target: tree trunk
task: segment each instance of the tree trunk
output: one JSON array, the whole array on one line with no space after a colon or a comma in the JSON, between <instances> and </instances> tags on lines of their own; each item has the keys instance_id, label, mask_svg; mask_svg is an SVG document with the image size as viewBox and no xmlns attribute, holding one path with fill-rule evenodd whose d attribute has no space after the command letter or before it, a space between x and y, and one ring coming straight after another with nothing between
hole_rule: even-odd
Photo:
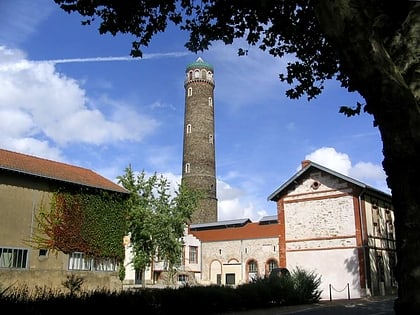
<instances>
[{"instance_id":1,"label":"tree trunk","mask_svg":"<svg viewBox=\"0 0 420 315\"><path fill-rule=\"evenodd\" d=\"M408 33L401 32L404 36L393 42L392 47L386 47L380 34L376 33L374 24L379 15L367 8L369 1L333 0L331 1L320 1L316 10L318 20L330 43L339 56L341 70L349 77L351 87L358 91L366 100L366 109L373 117L382 137L384 158L383 163L388 185L391 190L394 209L397 251L397 265L398 297L394 306L396 314L415 314L420 310L420 184L416 181L420 180L420 112L419 103L420 77L418 39L420 20L420 5L413 4L411 12L403 26ZM401 61L401 56L393 53L390 48L408 54L405 61Z\"/></svg>"}]
</instances>

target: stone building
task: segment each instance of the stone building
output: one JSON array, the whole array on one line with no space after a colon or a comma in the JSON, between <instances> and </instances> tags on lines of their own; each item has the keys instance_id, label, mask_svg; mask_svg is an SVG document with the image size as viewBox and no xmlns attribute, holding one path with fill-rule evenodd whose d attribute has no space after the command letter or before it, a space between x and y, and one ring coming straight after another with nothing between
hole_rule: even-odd
<instances>
[{"instance_id":1,"label":"stone building","mask_svg":"<svg viewBox=\"0 0 420 315\"><path fill-rule=\"evenodd\" d=\"M248 219L243 219L223 221L201 224L191 224L188 232L200 241L201 249L201 253L199 257L199 262L201 266L201 273L198 281L202 284L235 285L246 283L256 278L268 276L271 271L279 266L279 236L277 216L268 216L263 218L258 222L252 222Z\"/></svg>"},{"instance_id":2,"label":"stone building","mask_svg":"<svg viewBox=\"0 0 420 315\"><path fill-rule=\"evenodd\" d=\"M313 270L322 277L323 298L355 298L373 295L396 294L396 284L394 273L396 262L394 222L394 214L390 195L344 175L310 161L304 160L300 171L283 184L267 198L277 204L279 239L279 266L292 269L298 266L307 270Z\"/></svg>"}]
</instances>

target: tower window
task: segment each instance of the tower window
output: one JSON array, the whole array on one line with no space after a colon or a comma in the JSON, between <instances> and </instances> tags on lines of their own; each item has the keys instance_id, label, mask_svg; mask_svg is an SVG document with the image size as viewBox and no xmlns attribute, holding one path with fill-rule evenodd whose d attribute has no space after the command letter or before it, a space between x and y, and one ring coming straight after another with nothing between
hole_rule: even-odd
<instances>
[{"instance_id":1,"label":"tower window","mask_svg":"<svg viewBox=\"0 0 420 315\"><path fill-rule=\"evenodd\" d=\"M209 134L209 143L212 144L213 144L213 135L211 134Z\"/></svg>"},{"instance_id":2,"label":"tower window","mask_svg":"<svg viewBox=\"0 0 420 315\"><path fill-rule=\"evenodd\" d=\"M188 74L188 79L191 80L192 80L192 72L191 70Z\"/></svg>"},{"instance_id":3,"label":"tower window","mask_svg":"<svg viewBox=\"0 0 420 315\"><path fill-rule=\"evenodd\" d=\"M192 87L189 87L188 90L187 94L188 96L192 96Z\"/></svg>"},{"instance_id":4,"label":"tower window","mask_svg":"<svg viewBox=\"0 0 420 315\"><path fill-rule=\"evenodd\" d=\"M199 70L196 70L194 73L194 78L196 78L196 79L200 77L200 73Z\"/></svg>"},{"instance_id":5,"label":"tower window","mask_svg":"<svg viewBox=\"0 0 420 315\"><path fill-rule=\"evenodd\" d=\"M185 168L185 173L190 173L190 163L186 163Z\"/></svg>"},{"instance_id":6,"label":"tower window","mask_svg":"<svg viewBox=\"0 0 420 315\"><path fill-rule=\"evenodd\" d=\"M213 102L212 97L209 97L208 100L208 104L211 108L213 106Z\"/></svg>"},{"instance_id":7,"label":"tower window","mask_svg":"<svg viewBox=\"0 0 420 315\"><path fill-rule=\"evenodd\" d=\"M191 124L187 124L186 129L186 133L189 134L191 133L191 128L192 130Z\"/></svg>"},{"instance_id":8,"label":"tower window","mask_svg":"<svg viewBox=\"0 0 420 315\"><path fill-rule=\"evenodd\" d=\"M202 79L206 79L206 71L204 68L201 73L201 77Z\"/></svg>"}]
</instances>

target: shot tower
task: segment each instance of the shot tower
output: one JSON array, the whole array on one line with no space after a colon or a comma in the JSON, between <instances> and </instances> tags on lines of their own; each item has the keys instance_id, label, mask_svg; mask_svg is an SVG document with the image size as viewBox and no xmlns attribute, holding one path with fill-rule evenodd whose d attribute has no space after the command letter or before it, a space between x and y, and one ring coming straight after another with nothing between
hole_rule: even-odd
<instances>
[{"instance_id":1,"label":"shot tower","mask_svg":"<svg viewBox=\"0 0 420 315\"><path fill-rule=\"evenodd\" d=\"M185 95L184 131L183 146L183 153L182 182L189 187L203 191L206 197L201 202L197 210L192 216L191 223L200 223L217 222L216 174L215 163L214 91L215 86L214 77L214 71L212 65L205 62L200 57L196 61L188 65L186 69L186 77L184 83Z\"/></svg>"}]
</instances>

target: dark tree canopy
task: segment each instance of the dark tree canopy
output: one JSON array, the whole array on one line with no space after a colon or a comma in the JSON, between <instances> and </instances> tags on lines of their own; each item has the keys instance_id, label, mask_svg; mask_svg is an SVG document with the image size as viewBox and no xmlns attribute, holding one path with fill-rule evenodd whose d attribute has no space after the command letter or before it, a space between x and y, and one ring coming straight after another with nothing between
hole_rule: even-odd
<instances>
[{"instance_id":1,"label":"dark tree canopy","mask_svg":"<svg viewBox=\"0 0 420 315\"><path fill-rule=\"evenodd\" d=\"M414 254L420 252L420 188L417 181L420 176L420 56L419 42L420 26L420 2L403 0L259 0L184 0L172 1L146 0L53 0L64 10L70 13L77 12L83 16L82 24L89 24L94 20L99 20L99 32L116 35L120 33L132 34L135 38L130 52L133 57L141 56L141 48L148 46L154 35L165 30L170 22L191 34L185 46L191 51L196 52L208 49L213 41L220 41L230 45L236 39L242 38L251 46L256 46L274 56L281 57L287 54L296 57L288 65L285 73L280 74L280 80L290 85L287 96L293 99L305 96L310 100L321 93L325 80L336 79L349 91L357 91L366 101L362 104L340 108L341 112L348 116L359 114L362 110L372 115L382 137L384 158L383 165L392 194L396 221L398 298L395 305L396 313L417 312L420 308L420 255ZM246 55L247 49L239 49L239 55Z\"/></svg>"}]
</instances>

